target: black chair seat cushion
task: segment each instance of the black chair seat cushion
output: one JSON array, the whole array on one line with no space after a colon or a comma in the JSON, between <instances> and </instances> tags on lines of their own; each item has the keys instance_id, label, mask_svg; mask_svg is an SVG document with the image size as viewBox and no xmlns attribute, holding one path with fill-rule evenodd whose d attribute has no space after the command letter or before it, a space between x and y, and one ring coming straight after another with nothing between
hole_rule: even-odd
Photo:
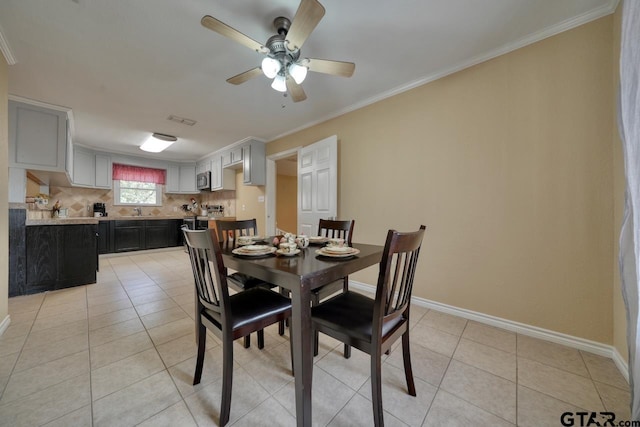
<instances>
[{"instance_id":1,"label":"black chair seat cushion","mask_svg":"<svg viewBox=\"0 0 640 427\"><path fill-rule=\"evenodd\" d=\"M233 320L232 329L238 329L248 324L270 316L285 312L291 309L291 300L279 294L263 288L254 288L246 291L235 294L229 297L232 322ZM220 316L216 313L204 308L204 314L211 320L219 323Z\"/></svg>"},{"instance_id":2,"label":"black chair seat cushion","mask_svg":"<svg viewBox=\"0 0 640 427\"><path fill-rule=\"evenodd\" d=\"M312 308L312 318L314 322L334 330L342 331L353 337L366 342L371 342L372 330L374 300L361 294L350 291L347 291L322 303ZM395 327L399 323L403 320L400 316L392 321L383 324L382 333L383 337Z\"/></svg>"},{"instance_id":3,"label":"black chair seat cushion","mask_svg":"<svg viewBox=\"0 0 640 427\"><path fill-rule=\"evenodd\" d=\"M275 287L275 285L269 283L257 278L241 273L234 273L228 276L228 278L231 281L239 288L243 290L259 287L268 288Z\"/></svg>"}]
</instances>

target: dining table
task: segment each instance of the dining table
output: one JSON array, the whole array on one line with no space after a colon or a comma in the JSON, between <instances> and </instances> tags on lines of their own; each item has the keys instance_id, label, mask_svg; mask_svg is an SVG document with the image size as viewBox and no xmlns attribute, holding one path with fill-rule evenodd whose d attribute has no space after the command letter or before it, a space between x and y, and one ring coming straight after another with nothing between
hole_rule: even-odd
<instances>
[{"instance_id":1,"label":"dining table","mask_svg":"<svg viewBox=\"0 0 640 427\"><path fill-rule=\"evenodd\" d=\"M292 302L292 313L290 327L295 386L296 416L297 426L312 426L313 338L311 312L311 291L356 272L379 263L382 257L384 246L353 243L352 247L359 250L358 254L350 257L336 258L319 255L316 252L320 247L312 245L302 249L295 256L280 256L272 255L260 257L239 256L234 254L232 248L222 248L223 259L226 267L289 290Z\"/></svg>"}]
</instances>

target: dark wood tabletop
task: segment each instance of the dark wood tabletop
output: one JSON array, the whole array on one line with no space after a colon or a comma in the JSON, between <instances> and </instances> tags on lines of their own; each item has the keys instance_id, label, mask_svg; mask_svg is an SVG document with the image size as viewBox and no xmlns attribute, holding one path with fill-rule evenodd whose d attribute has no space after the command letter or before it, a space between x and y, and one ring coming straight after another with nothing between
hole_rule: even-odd
<instances>
[{"instance_id":1,"label":"dark wood tabletop","mask_svg":"<svg viewBox=\"0 0 640 427\"><path fill-rule=\"evenodd\" d=\"M313 361L311 313L311 290L317 288L380 262L383 250L383 246L356 243L351 245L360 251L358 255L348 258L328 258L314 253L320 246L311 246L301 250L300 254L290 257L272 255L258 258L234 256L229 248L223 250L224 263L226 267L282 287L291 291L292 307L291 331L294 360L296 400L296 417L298 426L311 426L311 396Z\"/></svg>"}]
</instances>

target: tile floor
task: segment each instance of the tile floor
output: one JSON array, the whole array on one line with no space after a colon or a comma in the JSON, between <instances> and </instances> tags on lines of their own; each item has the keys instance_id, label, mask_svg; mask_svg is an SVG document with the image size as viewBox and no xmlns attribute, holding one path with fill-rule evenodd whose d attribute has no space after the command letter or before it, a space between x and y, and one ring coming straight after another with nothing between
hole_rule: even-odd
<instances>
[{"instance_id":1,"label":"tile floor","mask_svg":"<svg viewBox=\"0 0 640 427\"><path fill-rule=\"evenodd\" d=\"M0 338L0 426L208 426L217 424L221 389L221 349L216 338L209 339L202 384L191 386L196 349L193 333L193 287L187 255L179 250L100 259L99 283L55 292L9 299L10 326ZM609 359L415 306L412 310L412 358L418 397L407 396L403 374L401 350L397 347L383 362L383 396L386 426L560 426L560 415L566 411L612 411L622 420L629 419L629 386ZM287 338L278 336L276 325L267 330L265 350L260 351L255 344L248 350L236 342L231 426L295 426L294 391ZM356 350L348 361L341 356L341 344L323 336L319 355L315 360L313 392L313 419L316 426L372 426L368 356Z\"/></svg>"}]
</instances>

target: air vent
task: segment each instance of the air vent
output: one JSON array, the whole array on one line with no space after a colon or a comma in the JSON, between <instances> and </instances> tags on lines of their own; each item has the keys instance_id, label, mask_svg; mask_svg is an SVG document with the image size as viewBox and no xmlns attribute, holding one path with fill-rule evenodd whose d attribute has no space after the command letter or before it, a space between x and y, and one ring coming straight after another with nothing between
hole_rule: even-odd
<instances>
[{"instance_id":1,"label":"air vent","mask_svg":"<svg viewBox=\"0 0 640 427\"><path fill-rule=\"evenodd\" d=\"M194 120L189 119L180 117L173 115L169 115L168 120L172 121L186 125L191 126L195 125L197 122Z\"/></svg>"}]
</instances>

